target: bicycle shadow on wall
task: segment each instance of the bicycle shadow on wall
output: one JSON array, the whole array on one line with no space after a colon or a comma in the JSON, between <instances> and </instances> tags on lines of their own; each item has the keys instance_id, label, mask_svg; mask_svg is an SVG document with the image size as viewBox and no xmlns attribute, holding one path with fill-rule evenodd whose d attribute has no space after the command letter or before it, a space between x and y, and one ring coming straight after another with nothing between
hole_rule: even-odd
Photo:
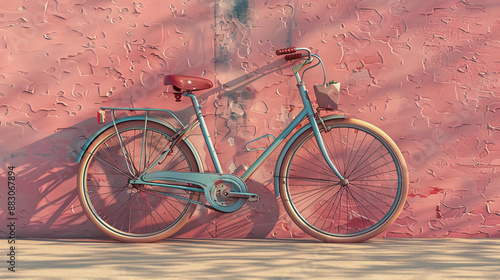
<instances>
[{"instance_id":1,"label":"bicycle shadow on wall","mask_svg":"<svg viewBox=\"0 0 500 280\"><path fill-rule=\"evenodd\" d=\"M5 163L3 173L7 173L7 165L18 165L17 183L19 187L18 198L18 211L20 223L24 225L18 229L24 238L37 237L64 238L101 237L103 236L87 219L82 210L78 198L76 186L76 178L79 164L74 161L85 140L101 127L96 124L95 118L90 118L66 128L55 128L56 133L25 146L4 156ZM244 205L240 210L230 214L222 214L199 206L188 224L173 236L208 238L206 237L241 238L290 237L289 229L292 222L277 223L284 218L285 212L280 210L280 205L272 190L272 178L249 180L249 189L260 195L260 201ZM248 84L274 73L281 74L282 67L288 67L285 60L279 59L274 62L231 80L199 95L200 100L208 100L211 95L219 94L224 95L245 90ZM236 154L248 153L240 149L249 140L235 137L238 144ZM193 115L189 106L173 113L180 116ZM24 130L23 134L28 135L32 132ZM209 164L204 170L213 168ZM173 107L171 103L164 108ZM206 107L210 106L207 101Z\"/></svg>"},{"instance_id":2,"label":"bicycle shadow on wall","mask_svg":"<svg viewBox=\"0 0 500 280\"><path fill-rule=\"evenodd\" d=\"M16 208L15 212L18 226L17 233L21 238L40 237L82 237L86 236L74 228L84 221L84 215L80 212L76 189L74 181L78 167L74 160L76 155L72 141L80 135L76 127L66 129L56 129L56 133L32 143L20 149L3 154L2 160L4 164L1 173L7 174L7 166L15 166L16 180ZM22 134L30 135L31 132L21 126ZM86 121L76 125L80 126L91 121ZM2 215L7 215L5 210Z\"/></svg>"}]
</instances>

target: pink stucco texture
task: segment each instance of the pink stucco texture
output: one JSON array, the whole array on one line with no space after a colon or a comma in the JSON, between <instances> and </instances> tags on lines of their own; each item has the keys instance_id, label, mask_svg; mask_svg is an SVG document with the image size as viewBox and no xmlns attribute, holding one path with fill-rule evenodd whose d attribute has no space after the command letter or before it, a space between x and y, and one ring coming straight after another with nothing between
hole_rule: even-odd
<instances>
[{"instance_id":1,"label":"pink stucco texture","mask_svg":"<svg viewBox=\"0 0 500 280\"><path fill-rule=\"evenodd\" d=\"M191 116L190 101L175 102L161 81L165 74L197 75L213 80L215 88L199 94L225 172L240 173L261 151L246 152L246 142L266 134L277 135L300 108L295 82L283 59L273 53L278 47L309 46L325 60L329 79L341 81L340 109L378 126L393 138L402 151L409 167L410 187L408 200L398 220L378 238L500 237L500 44L500 6L496 1L478 0L352 0L240 0L236 1L206 0L132 1L58 0L2 1L0 12L0 214L2 222L7 219L7 166L15 166L17 190L16 198L17 232L19 238L105 238L83 215L76 191L77 155L85 141L99 128L95 116L99 106L170 108L187 121ZM248 203L234 214L221 214L199 207L189 223L174 236L204 238L308 238L292 222L275 196L272 183L276 153L251 178L248 189L261 195L260 202ZM305 81L314 84L321 73L310 72ZM0 237L8 236L7 226L0 226Z\"/></svg>"}]
</instances>

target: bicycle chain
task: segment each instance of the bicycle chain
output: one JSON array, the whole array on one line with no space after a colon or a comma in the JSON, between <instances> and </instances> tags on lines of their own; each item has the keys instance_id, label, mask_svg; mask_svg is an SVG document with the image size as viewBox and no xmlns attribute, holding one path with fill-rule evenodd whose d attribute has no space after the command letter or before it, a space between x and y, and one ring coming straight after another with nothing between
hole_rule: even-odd
<instances>
[{"instance_id":1,"label":"bicycle chain","mask_svg":"<svg viewBox=\"0 0 500 280\"><path fill-rule=\"evenodd\" d=\"M203 204L205 203L195 200L194 200L184 197L178 195L165 193L161 192L162 194L179 199L196 204L218 212L222 212L219 210L218 210L212 206L208 204Z\"/></svg>"},{"instance_id":2,"label":"bicycle chain","mask_svg":"<svg viewBox=\"0 0 500 280\"><path fill-rule=\"evenodd\" d=\"M213 210L218 211L216 212L220 212L222 211L218 210L212 206L208 204L206 204L202 202L194 200L180 196L175 195L171 194L167 194L170 196L193 203L207 208Z\"/></svg>"}]
</instances>

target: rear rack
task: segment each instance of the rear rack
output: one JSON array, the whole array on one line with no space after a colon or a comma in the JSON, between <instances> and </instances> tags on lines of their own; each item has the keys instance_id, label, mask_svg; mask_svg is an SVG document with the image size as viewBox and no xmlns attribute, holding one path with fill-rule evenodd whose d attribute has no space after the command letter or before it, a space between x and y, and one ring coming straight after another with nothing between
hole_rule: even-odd
<instances>
[{"instance_id":1,"label":"rear rack","mask_svg":"<svg viewBox=\"0 0 500 280\"><path fill-rule=\"evenodd\" d=\"M173 112L169 110L165 109L142 108L133 108L113 107L101 107L99 113L99 117L104 115L100 112L107 110L111 110L111 117L114 124L116 117L115 111L142 111L146 112L146 118L150 117L149 116L149 112L162 112L171 115L180 126L183 127L185 126ZM102 117L102 121L104 122L104 118Z\"/></svg>"}]
</instances>

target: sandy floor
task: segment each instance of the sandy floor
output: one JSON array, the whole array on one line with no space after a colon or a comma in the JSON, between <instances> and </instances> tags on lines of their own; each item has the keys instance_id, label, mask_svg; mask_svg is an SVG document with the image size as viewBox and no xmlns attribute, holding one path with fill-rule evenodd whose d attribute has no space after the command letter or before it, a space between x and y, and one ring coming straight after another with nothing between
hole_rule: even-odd
<instances>
[{"instance_id":1,"label":"sandy floor","mask_svg":"<svg viewBox=\"0 0 500 280\"><path fill-rule=\"evenodd\" d=\"M142 279L146 278L179 279L341 279L349 278L368 279L500 279L500 239L376 239L360 244L328 244L304 240L251 240L247 239L231 240L168 239L158 243L148 244L127 244L108 241L84 240L16 240L15 257L15 272L9 272L8 256L3 253L0 275L0 279ZM2 252L8 251L9 245L5 239Z\"/></svg>"}]
</instances>

